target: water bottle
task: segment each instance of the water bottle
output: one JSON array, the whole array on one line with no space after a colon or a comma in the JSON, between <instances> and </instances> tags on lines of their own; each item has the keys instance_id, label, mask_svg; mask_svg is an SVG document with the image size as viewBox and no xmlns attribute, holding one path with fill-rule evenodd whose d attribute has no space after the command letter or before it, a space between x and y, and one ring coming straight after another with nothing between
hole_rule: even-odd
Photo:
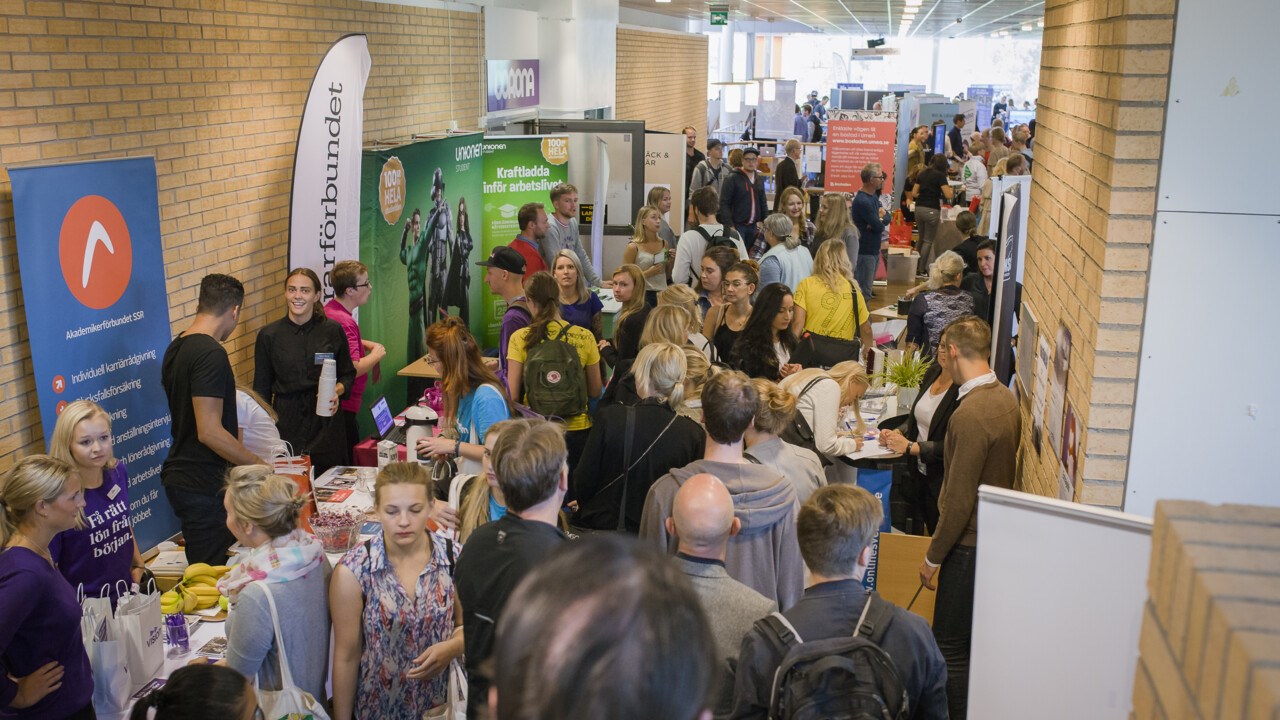
<instances>
[{"instance_id":1,"label":"water bottle","mask_svg":"<svg viewBox=\"0 0 1280 720\"><path fill-rule=\"evenodd\" d=\"M405 410L406 432L406 461L411 462L419 462L416 446L419 439L432 437L433 429L438 418L433 410L419 406L414 406Z\"/></svg>"},{"instance_id":2,"label":"water bottle","mask_svg":"<svg viewBox=\"0 0 1280 720\"><path fill-rule=\"evenodd\" d=\"M332 359L324 359L318 385L316 407L316 415L323 417L331 417L334 413L331 408L331 401L336 389L336 361Z\"/></svg>"}]
</instances>

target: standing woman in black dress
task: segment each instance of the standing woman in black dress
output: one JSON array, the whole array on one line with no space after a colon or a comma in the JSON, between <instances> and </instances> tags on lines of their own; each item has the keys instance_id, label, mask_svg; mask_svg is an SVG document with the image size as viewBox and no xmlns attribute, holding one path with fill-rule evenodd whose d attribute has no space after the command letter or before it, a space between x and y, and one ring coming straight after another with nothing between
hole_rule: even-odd
<instances>
[{"instance_id":1,"label":"standing woman in black dress","mask_svg":"<svg viewBox=\"0 0 1280 720\"><path fill-rule=\"evenodd\" d=\"M285 294L286 316L261 328L255 343L255 369L253 390L271 404L278 415L277 425L282 439L289 443L295 455L310 454L313 468L317 474L335 465L349 464L344 422L336 411L339 399L354 382L355 372L345 334L340 325L326 317L320 304L321 284L316 274L309 268L297 268L290 272L286 280ZM337 370L337 384L329 402L330 416L317 415L317 394L323 363L325 359L335 360Z\"/></svg>"},{"instance_id":2,"label":"standing woman in black dress","mask_svg":"<svg viewBox=\"0 0 1280 720\"><path fill-rule=\"evenodd\" d=\"M751 302L759 281L755 263L751 261L738 261L725 272L721 289L724 304L712 308L706 313L702 334L711 340L713 348L713 363L728 363L733 345L750 317L752 308Z\"/></svg>"}]
</instances>

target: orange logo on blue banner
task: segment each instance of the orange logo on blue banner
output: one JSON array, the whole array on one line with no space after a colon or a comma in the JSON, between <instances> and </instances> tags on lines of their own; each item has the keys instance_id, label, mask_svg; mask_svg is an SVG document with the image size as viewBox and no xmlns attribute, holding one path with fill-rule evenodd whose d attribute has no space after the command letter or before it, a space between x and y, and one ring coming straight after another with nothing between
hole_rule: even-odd
<instances>
[{"instance_id":1,"label":"orange logo on blue banner","mask_svg":"<svg viewBox=\"0 0 1280 720\"><path fill-rule=\"evenodd\" d=\"M132 269L132 249L128 226L119 210L112 202L100 196L91 195L82 197L73 204L64 217L59 237L59 256L63 277L73 296L82 304L93 309L105 309L120 299L128 285Z\"/></svg>"}]
</instances>

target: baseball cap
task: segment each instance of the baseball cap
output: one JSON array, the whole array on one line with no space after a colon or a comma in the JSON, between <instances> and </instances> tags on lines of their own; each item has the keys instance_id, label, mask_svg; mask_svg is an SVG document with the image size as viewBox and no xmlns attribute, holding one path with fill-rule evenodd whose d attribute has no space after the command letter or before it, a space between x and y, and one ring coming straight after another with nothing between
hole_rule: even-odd
<instances>
[{"instance_id":1,"label":"baseball cap","mask_svg":"<svg viewBox=\"0 0 1280 720\"><path fill-rule=\"evenodd\" d=\"M760 156L760 150L756 147L752 146L748 146L744 148L742 153L744 157L748 155L753 155Z\"/></svg>"},{"instance_id":2,"label":"baseball cap","mask_svg":"<svg viewBox=\"0 0 1280 720\"><path fill-rule=\"evenodd\" d=\"M526 263L524 257L516 250L507 246L500 246L493 249L488 259L475 263L480 266L492 267L519 275L524 275L526 271Z\"/></svg>"},{"instance_id":3,"label":"baseball cap","mask_svg":"<svg viewBox=\"0 0 1280 720\"><path fill-rule=\"evenodd\" d=\"M709 138L707 141L706 146L709 151L717 147L721 147L724 143L722 141L716 138Z\"/></svg>"}]
</instances>

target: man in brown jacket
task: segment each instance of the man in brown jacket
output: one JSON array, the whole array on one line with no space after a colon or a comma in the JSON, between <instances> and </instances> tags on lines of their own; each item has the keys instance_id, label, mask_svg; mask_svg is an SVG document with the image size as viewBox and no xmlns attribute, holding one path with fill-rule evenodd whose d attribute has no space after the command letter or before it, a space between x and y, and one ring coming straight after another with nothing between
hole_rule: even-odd
<instances>
[{"instance_id":1,"label":"man in brown jacket","mask_svg":"<svg viewBox=\"0 0 1280 720\"><path fill-rule=\"evenodd\" d=\"M987 360L992 337L989 325L979 317L967 316L948 325L940 339L952 359L952 381L959 387L958 406L950 420L944 446L945 473L939 500L940 517L919 575L924 586L938 591L932 632L947 664L947 693L950 719L963 720L967 712L968 673L976 564L978 486L984 484L1011 489L1015 478L1017 450L1021 435L1021 419L1018 405L1011 391L998 381Z\"/></svg>"}]
</instances>

